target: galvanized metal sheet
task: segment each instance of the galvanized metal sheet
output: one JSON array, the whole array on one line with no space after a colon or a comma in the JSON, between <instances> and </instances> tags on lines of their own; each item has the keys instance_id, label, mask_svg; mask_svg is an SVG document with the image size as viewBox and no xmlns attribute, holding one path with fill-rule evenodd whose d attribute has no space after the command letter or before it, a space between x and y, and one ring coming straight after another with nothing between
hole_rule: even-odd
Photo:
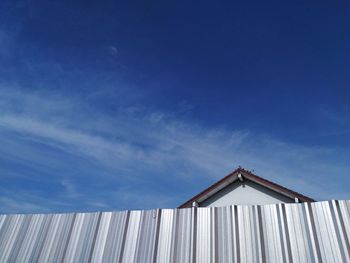
<instances>
[{"instance_id":1,"label":"galvanized metal sheet","mask_svg":"<svg viewBox=\"0 0 350 263\"><path fill-rule=\"evenodd\" d=\"M325 202L294 204L279 204L259 206L234 206L210 208L165 209L161 210L58 214L10 215L0 215L0 262L148 262L152 263L161 262L199 263L212 262L290 262L350 262L350 201L329 201Z\"/></svg>"}]
</instances>

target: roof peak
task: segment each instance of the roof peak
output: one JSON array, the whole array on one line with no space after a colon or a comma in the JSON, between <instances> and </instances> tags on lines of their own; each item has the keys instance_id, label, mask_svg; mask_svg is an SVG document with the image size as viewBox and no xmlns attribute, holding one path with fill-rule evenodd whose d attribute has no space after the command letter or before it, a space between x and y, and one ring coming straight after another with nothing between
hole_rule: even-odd
<instances>
[{"instance_id":1,"label":"roof peak","mask_svg":"<svg viewBox=\"0 0 350 263\"><path fill-rule=\"evenodd\" d=\"M240 166L227 175L218 181L201 192L179 206L179 208L190 207L193 202L202 202L215 194L222 189L226 187L232 183L238 180L243 181L243 178L253 182L271 190L289 198L297 200L301 202L314 202L315 200L278 184L270 181L254 174L254 170L251 171Z\"/></svg>"}]
</instances>

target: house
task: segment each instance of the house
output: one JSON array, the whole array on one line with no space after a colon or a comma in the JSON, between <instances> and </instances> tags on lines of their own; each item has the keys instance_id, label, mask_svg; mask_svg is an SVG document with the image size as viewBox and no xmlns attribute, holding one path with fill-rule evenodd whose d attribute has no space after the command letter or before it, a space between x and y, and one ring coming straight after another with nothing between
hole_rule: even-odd
<instances>
[{"instance_id":1,"label":"house","mask_svg":"<svg viewBox=\"0 0 350 263\"><path fill-rule=\"evenodd\" d=\"M313 202L316 200L286 188L278 184L274 183L256 175L249 171L239 167L239 168L235 170L217 182L180 205L179 208L188 208L193 206L198 207L219 207L233 205L259 205L283 203L292 203Z\"/></svg>"}]
</instances>

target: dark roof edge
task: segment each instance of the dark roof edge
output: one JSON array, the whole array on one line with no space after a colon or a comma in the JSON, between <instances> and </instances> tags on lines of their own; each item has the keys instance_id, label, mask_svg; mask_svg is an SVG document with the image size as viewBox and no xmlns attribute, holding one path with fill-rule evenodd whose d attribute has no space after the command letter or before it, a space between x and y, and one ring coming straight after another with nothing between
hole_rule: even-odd
<instances>
[{"instance_id":1,"label":"dark roof edge","mask_svg":"<svg viewBox=\"0 0 350 263\"><path fill-rule=\"evenodd\" d=\"M259 184L269 188L274 191L280 193L289 197L294 197L298 198L302 202L315 202L315 200L311 198L289 189L278 184L272 182L256 175L249 171L240 167L235 170L226 176L207 188L195 196L183 203L177 208L182 208L191 207L193 202L197 200L203 196L209 193L216 188L232 177L237 175L240 173L246 178Z\"/></svg>"}]
</instances>

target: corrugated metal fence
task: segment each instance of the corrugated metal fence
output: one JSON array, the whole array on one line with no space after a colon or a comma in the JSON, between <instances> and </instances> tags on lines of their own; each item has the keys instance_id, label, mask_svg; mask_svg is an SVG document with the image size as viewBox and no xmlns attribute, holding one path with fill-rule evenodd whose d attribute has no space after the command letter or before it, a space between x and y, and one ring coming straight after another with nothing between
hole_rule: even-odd
<instances>
[{"instance_id":1,"label":"corrugated metal fence","mask_svg":"<svg viewBox=\"0 0 350 263\"><path fill-rule=\"evenodd\" d=\"M58 214L14 215L0 215L0 262L142 262L177 262L182 263L189 262L210 263L217 262L350 262L350 201L330 201L326 202L295 204L284 204L257 206L234 206L215 208L166 209L160 210L111 212Z\"/></svg>"}]
</instances>

